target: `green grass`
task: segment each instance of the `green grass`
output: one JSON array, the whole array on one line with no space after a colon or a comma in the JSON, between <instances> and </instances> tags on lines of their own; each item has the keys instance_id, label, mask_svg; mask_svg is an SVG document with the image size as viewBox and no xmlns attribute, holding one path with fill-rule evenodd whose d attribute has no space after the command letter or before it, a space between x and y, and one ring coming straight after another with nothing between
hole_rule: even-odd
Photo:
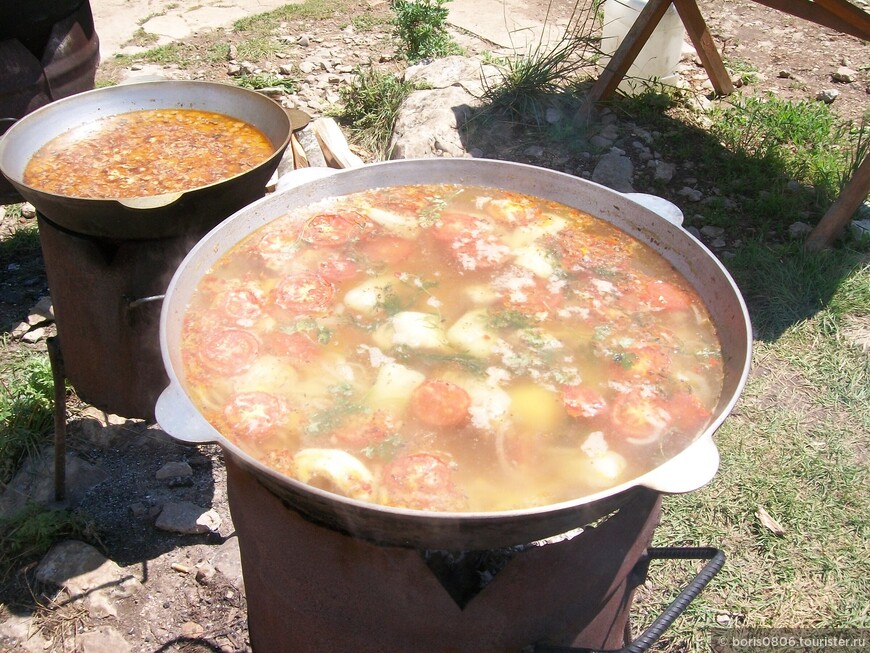
<instances>
[{"instance_id":1,"label":"green grass","mask_svg":"<svg viewBox=\"0 0 870 653\"><path fill-rule=\"evenodd\" d=\"M413 84L401 80L394 74L370 68L357 68L354 79L347 85L340 89L341 106L333 113L339 121L349 126L353 140L380 158L386 158L389 143L399 107L410 92L414 90Z\"/></svg>"},{"instance_id":2,"label":"green grass","mask_svg":"<svg viewBox=\"0 0 870 653\"><path fill-rule=\"evenodd\" d=\"M53 424L53 382L51 368L46 354L25 353L16 355L0 372L0 483L8 483L25 457L37 451L46 443Z\"/></svg>"},{"instance_id":3,"label":"green grass","mask_svg":"<svg viewBox=\"0 0 870 653\"><path fill-rule=\"evenodd\" d=\"M301 4L288 4L271 11L247 17L236 21L233 25L234 31L254 31L271 30L283 21L298 19L319 20L344 14L349 6L349 2L329 0L308 0Z\"/></svg>"},{"instance_id":4,"label":"green grass","mask_svg":"<svg viewBox=\"0 0 870 653\"><path fill-rule=\"evenodd\" d=\"M391 6L395 15L394 22L396 34L402 44L403 50L402 54L412 63L429 58L437 58L452 54L459 54L461 50L449 34L447 27L448 4L450 0L392 0Z\"/></svg>"},{"instance_id":5,"label":"green grass","mask_svg":"<svg viewBox=\"0 0 870 653\"><path fill-rule=\"evenodd\" d=\"M242 75L235 80L237 85L242 87L257 90L268 88L278 88L283 89L287 94L294 93L297 89L297 84L294 80L270 74L255 74L253 75Z\"/></svg>"},{"instance_id":6,"label":"green grass","mask_svg":"<svg viewBox=\"0 0 870 653\"><path fill-rule=\"evenodd\" d=\"M761 326L761 339L756 341L752 374L734 412L715 436L723 459L718 475L708 486L690 494L665 498L663 519L653 541L659 545L711 545L723 548L728 558L722 571L668 632L655 651L708 651L709 630L724 623L754 627L870 627L866 598L870 593L870 468L870 356L857 350L841 335L845 317L870 314L870 265L860 253L848 250L812 254L793 246L775 249L755 246L731 265L749 301L753 323ZM653 589L642 589L638 624L649 623L695 569L657 563L652 567ZM777 536L763 526L756 514L761 506L785 527L785 535Z\"/></svg>"},{"instance_id":7,"label":"green grass","mask_svg":"<svg viewBox=\"0 0 870 653\"><path fill-rule=\"evenodd\" d=\"M77 513L63 510L53 510L31 503L21 512L10 518L0 519L0 579L4 579L29 562L39 559L57 542L67 539L79 539L99 544L99 538L90 520Z\"/></svg>"}]
</instances>

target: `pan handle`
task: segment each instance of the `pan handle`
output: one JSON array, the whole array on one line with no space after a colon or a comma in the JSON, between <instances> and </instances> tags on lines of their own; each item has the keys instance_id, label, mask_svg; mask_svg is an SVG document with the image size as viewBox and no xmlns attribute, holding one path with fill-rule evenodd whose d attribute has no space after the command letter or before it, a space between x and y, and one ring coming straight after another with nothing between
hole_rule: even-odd
<instances>
[{"instance_id":1,"label":"pan handle","mask_svg":"<svg viewBox=\"0 0 870 653\"><path fill-rule=\"evenodd\" d=\"M175 383L171 383L159 396L155 408L155 414L156 420L161 429L177 440L195 444L209 443L219 441L220 436L214 429L199 413L190 402L179 385Z\"/></svg>"},{"instance_id":2,"label":"pan handle","mask_svg":"<svg viewBox=\"0 0 870 653\"><path fill-rule=\"evenodd\" d=\"M668 200L655 195L644 193L623 193L623 196L645 207L678 227L682 227L684 216L679 207Z\"/></svg>"},{"instance_id":3,"label":"pan handle","mask_svg":"<svg viewBox=\"0 0 870 653\"><path fill-rule=\"evenodd\" d=\"M120 198L116 200L121 205L132 209L143 210L160 208L172 204L180 199L184 193L182 192L176 192L152 196L125 198Z\"/></svg>"},{"instance_id":4,"label":"pan handle","mask_svg":"<svg viewBox=\"0 0 870 653\"><path fill-rule=\"evenodd\" d=\"M686 449L647 474L641 479L639 484L650 489L663 493L672 494L684 493L696 490L711 481L718 470L720 459L719 452L710 434L698 439Z\"/></svg>"}]
</instances>

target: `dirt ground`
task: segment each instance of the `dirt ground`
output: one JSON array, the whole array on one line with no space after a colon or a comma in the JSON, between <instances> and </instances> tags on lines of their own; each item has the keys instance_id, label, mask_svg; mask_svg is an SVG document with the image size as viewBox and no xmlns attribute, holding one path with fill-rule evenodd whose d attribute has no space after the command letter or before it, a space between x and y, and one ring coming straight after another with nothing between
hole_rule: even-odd
<instances>
[{"instance_id":1,"label":"dirt ground","mask_svg":"<svg viewBox=\"0 0 870 653\"><path fill-rule=\"evenodd\" d=\"M172 568L172 562L193 566L208 558L211 548L228 540L232 535L220 454L213 446L194 450L177 444L144 425L134 425L138 445L119 448L96 446L93 439L73 434L70 445L82 456L107 471L113 492L90 498L85 506L104 530L103 542L109 557L147 577L149 598L147 609L133 601L115 619L114 627L139 643L134 651L237 652L248 650L244 599L235 586L220 574L211 582L201 582ZM700 0L699 6L728 65L757 70L742 93L774 93L785 99L814 101L818 91L834 88L841 92L832 107L842 117L858 121L867 109L870 90L870 46L856 39L783 14L747 0ZM130 518L129 507L139 500L139 488L152 486L155 472L163 462L180 459L195 461L193 481L184 491L191 501L209 501L224 518L224 527L213 536L178 536L156 531L146 519ZM0 247L0 322L6 342L0 355L7 360L22 348L44 349L44 342L30 344L12 339L8 334L48 290L38 247ZM44 597L43 622L47 633L55 633L55 651L65 650L56 643L98 625L71 607L53 607ZM349 18L343 17L287 27L287 33L303 33L326 42L337 41ZM33 585L24 581L26 573L2 591L6 605L33 606ZM203 62L194 69L166 72L170 75L227 81L226 62ZM5 242L15 239L15 230L32 220L7 207L0 223L0 237ZM373 60L392 60L395 51L386 25L373 28L384 33L377 50L371 53ZM857 71L858 81L846 84L833 81L831 75L842 65ZM686 77L703 94L703 69L691 62ZM111 59L102 64L100 78L115 79L123 72ZM490 47L466 34L456 35L462 44L481 53ZM285 63L299 64L300 49L288 48ZM190 40L205 52L213 37L203 36ZM73 400L73 422L84 407ZM545 8L547 0L535 0L530 6ZM365 11L371 3L359 2L356 12ZM226 32L222 38L232 41L234 35ZM569 10L562 6L563 18Z\"/></svg>"}]
</instances>

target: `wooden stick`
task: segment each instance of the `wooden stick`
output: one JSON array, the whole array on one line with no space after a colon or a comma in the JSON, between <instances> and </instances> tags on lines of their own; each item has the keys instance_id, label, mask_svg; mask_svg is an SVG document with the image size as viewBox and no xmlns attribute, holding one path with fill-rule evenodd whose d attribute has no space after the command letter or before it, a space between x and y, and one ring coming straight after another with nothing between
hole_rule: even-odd
<instances>
[{"instance_id":1,"label":"wooden stick","mask_svg":"<svg viewBox=\"0 0 870 653\"><path fill-rule=\"evenodd\" d=\"M305 149L302 146L295 134L291 134L290 147L292 148L292 152L294 164L294 169L309 167L309 164Z\"/></svg>"},{"instance_id":2,"label":"wooden stick","mask_svg":"<svg viewBox=\"0 0 870 653\"><path fill-rule=\"evenodd\" d=\"M842 19L822 4L833 6L830 2L811 2L807 0L754 0L755 2L841 32L866 40L870 39L870 26L858 21L853 15L854 23ZM858 11L870 20L866 13L855 7ZM844 3L840 2L840 11Z\"/></svg>"},{"instance_id":3,"label":"wooden stick","mask_svg":"<svg viewBox=\"0 0 870 653\"><path fill-rule=\"evenodd\" d=\"M594 84L585 100L585 104L592 105L602 100L609 98L616 89L659 23L670 5L672 0L650 0L641 11L620 45Z\"/></svg>"},{"instance_id":4,"label":"wooden stick","mask_svg":"<svg viewBox=\"0 0 870 653\"><path fill-rule=\"evenodd\" d=\"M723 63L712 37L695 0L673 0L678 13L710 79L717 94L722 95L730 95L734 90L733 83Z\"/></svg>"},{"instance_id":5,"label":"wooden stick","mask_svg":"<svg viewBox=\"0 0 870 653\"><path fill-rule=\"evenodd\" d=\"M312 123L314 131L328 165L339 168L353 168L362 166L364 163L361 158L351 152L343 133L334 119L322 117Z\"/></svg>"},{"instance_id":6,"label":"wooden stick","mask_svg":"<svg viewBox=\"0 0 870 653\"><path fill-rule=\"evenodd\" d=\"M829 247L850 220L852 216L870 192L870 154L867 154L852 178L843 189L839 196L807 238L805 246L808 250L817 251Z\"/></svg>"}]
</instances>

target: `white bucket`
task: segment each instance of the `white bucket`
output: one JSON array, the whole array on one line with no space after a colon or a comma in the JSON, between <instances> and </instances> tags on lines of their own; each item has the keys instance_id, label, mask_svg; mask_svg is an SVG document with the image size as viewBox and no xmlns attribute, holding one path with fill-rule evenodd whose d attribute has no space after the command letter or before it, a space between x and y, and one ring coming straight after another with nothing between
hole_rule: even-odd
<instances>
[{"instance_id":1,"label":"white bucket","mask_svg":"<svg viewBox=\"0 0 870 653\"><path fill-rule=\"evenodd\" d=\"M673 4L671 4L630 68L619 86L620 90L629 95L637 93L646 88L650 79L662 84L676 84L676 69L681 57L684 38L684 30L682 22ZM601 44L602 54L601 64L606 66L645 6L647 0L607 0L604 4L604 21Z\"/></svg>"}]
</instances>

